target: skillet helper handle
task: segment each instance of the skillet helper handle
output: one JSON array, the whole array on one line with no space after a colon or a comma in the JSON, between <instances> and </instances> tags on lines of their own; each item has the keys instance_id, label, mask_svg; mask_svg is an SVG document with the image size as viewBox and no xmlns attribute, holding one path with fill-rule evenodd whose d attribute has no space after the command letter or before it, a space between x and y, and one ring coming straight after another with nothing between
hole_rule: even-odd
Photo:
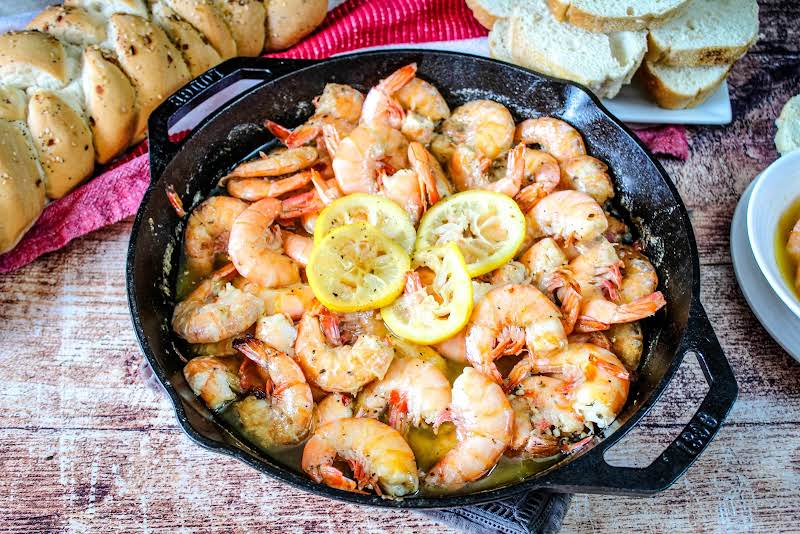
<instances>
[{"instance_id":1,"label":"skillet helper handle","mask_svg":"<svg viewBox=\"0 0 800 534\"><path fill-rule=\"evenodd\" d=\"M666 489L679 479L713 439L736 400L738 387L734 376L699 298L695 295L692 302L687 329L678 352L681 361L688 352L695 353L710 388L697 411L675 440L648 466L643 468L617 467L607 464L602 454L622 437L615 439L611 437L598 445L602 450L600 455L588 454L571 462L554 473L553 479L547 483L563 487L572 486L576 492L625 494L634 495L652 495Z\"/></svg>"},{"instance_id":2,"label":"skillet helper handle","mask_svg":"<svg viewBox=\"0 0 800 534\"><path fill-rule=\"evenodd\" d=\"M151 114L148 121L148 133L150 160L151 182L155 182L180 149L185 141L192 134L180 139L170 139L169 127L204 102L239 80L260 80L261 82L231 97L236 98L257 88L267 82L315 63L315 60L237 57L226 61L210 69L188 83L165 100ZM217 109L226 103L222 102Z\"/></svg>"}]
</instances>

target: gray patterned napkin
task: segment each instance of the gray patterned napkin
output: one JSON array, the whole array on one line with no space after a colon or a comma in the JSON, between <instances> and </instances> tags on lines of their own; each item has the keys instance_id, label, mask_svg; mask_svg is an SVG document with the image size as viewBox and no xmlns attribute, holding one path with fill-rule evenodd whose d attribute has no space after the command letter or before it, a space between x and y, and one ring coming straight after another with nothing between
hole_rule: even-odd
<instances>
[{"instance_id":1,"label":"gray patterned napkin","mask_svg":"<svg viewBox=\"0 0 800 534\"><path fill-rule=\"evenodd\" d=\"M549 493L537 490L533 490L497 502L461 508L426 511L422 513L438 521L462 530L468 534L554 534L559 532L571 500L571 494Z\"/></svg>"}]
</instances>

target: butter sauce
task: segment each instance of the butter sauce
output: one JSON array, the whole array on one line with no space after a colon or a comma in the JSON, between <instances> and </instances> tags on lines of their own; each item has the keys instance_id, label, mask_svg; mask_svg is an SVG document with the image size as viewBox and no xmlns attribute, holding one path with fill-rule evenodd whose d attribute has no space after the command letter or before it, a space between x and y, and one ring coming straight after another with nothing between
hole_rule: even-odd
<instances>
[{"instance_id":1,"label":"butter sauce","mask_svg":"<svg viewBox=\"0 0 800 534\"><path fill-rule=\"evenodd\" d=\"M800 217L800 196L791 203L781 216L778 222L774 238L775 252L775 259L780 272L787 284L794 292L796 297L800 298L800 294L795 285L795 275L797 271L798 264L788 253L787 248L787 244L791 230Z\"/></svg>"}]
</instances>

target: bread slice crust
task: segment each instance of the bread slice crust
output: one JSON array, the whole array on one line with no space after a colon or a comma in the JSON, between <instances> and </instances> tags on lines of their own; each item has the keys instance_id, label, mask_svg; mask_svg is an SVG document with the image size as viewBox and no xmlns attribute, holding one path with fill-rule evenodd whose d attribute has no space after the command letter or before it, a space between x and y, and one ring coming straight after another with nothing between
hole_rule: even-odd
<instances>
[{"instance_id":1,"label":"bread slice crust","mask_svg":"<svg viewBox=\"0 0 800 534\"><path fill-rule=\"evenodd\" d=\"M657 65L645 60L637 74L637 78L644 86L649 94L660 107L668 109L685 109L695 107L707 100L720 86L726 79L732 65L703 67L672 67ZM692 77L692 69L712 70L710 79L707 83L689 88L679 88L664 78L663 69L678 69L687 71L687 76Z\"/></svg>"},{"instance_id":2,"label":"bread slice crust","mask_svg":"<svg viewBox=\"0 0 800 534\"><path fill-rule=\"evenodd\" d=\"M638 31L662 25L685 11L689 0L673 0L664 10L636 13L636 6L642 3L641 0L631 0L626 14L608 15L601 12L588 9L573 0L548 0L548 6L557 20L568 23L593 32L599 32Z\"/></svg>"}]
</instances>

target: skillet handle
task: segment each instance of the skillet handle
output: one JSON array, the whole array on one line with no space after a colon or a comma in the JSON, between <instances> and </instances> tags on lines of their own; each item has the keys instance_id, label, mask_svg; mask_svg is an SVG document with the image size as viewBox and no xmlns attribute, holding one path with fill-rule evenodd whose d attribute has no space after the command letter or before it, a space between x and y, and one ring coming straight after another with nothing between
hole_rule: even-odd
<instances>
[{"instance_id":1,"label":"skillet handle","mask_svg":"<svg viewBox=\"0 0 800 534\"><path fill-rule=\"evenodd\" d=\"M148 122L149 151L151 182L157 181L166 167L181 148L185 140L192 134L180 139L170 139L169 128L179 120L207 100L239 80L260 80L261 82L231 97L228 101L241 97L267 82L315 63L315 60L237 57L226 61L210 69L188 83L165 100L151 113ZM214 109L218 109L228 102L222 102Z\"/></svg>"},{"instance_id":2,"label":"skillet handle","mask_svg":"<svg viewBox=\"0 0 800 534\"><path fill-rule=\"evenodd\" d=\"M681 362L687 352L695 352L709 386L709 390L695 414L676 439L649 466L642 468L617 467L607 464L604 459L604 452L623 436L612 435L596 446L601 451L591 451L558 469L544 483L555 490L588 493L604 493L638 495L652 495L666 489L680 478L715 436L736 400L738 387L734 376L699 298L695 296L692 301L687 329L677 355Z\"/></svg>"}]
</instances>

